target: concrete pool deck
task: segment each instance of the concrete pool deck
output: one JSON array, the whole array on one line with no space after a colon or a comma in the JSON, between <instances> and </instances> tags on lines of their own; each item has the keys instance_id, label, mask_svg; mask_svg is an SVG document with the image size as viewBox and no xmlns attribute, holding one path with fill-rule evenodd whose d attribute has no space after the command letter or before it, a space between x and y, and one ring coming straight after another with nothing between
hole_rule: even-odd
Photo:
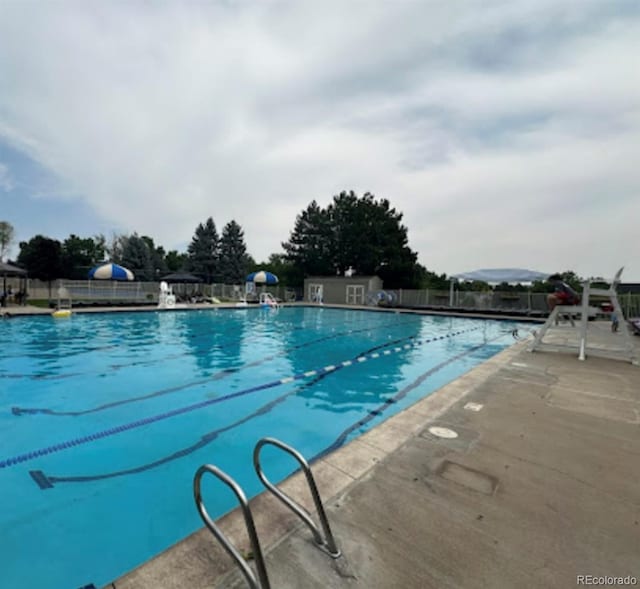
<instances>
[{"instance_id":1,"label":"concrete pool deck","mask_svg":"<svg viewBox=\"0 0 640 589\"><path fill-rule=\"evenodd\" d=\"M528 343L521 341L312 466L342 557L334 561L314 546L307 528L274 497L264 493L251 501L272 588L448 588L575 587L579 576L640 577L640 368L624 361L592 357L581 363L574 354L526 351ZM192 589L247 586L233 563L210 533L202 529L108 586L117 588ZM243 554L250 550L242 517L237 509L217 521ZM591 342L602 350L618 347L622 336L608 331L609 323L597 322L591 326ZM311 499L301 474L289 478L280 487L311 510ZM563 344L575 337L575 331L563 326L549 331L549 339ZM430 426L448 427L459 435L454 439L442 439L429 433ZM637 350L640 338L633 338Z\"/></svg>"}]
</instances>

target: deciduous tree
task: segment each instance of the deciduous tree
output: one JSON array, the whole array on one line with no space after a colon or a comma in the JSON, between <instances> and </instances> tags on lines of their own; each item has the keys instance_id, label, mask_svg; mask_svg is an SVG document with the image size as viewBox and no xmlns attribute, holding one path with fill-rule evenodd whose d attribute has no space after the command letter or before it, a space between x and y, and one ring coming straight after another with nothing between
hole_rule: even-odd
<instances>
[{"instance_id":1,"label":"deciduous tree","mask_svg":"<svg viewBox=\"0 0 640 589\"><path fill-rule=\"evenodd\" d=\"M61 248L62 260L62 270L61 277L72 279L85 279L90 269L104 259L104 245L99 239L97 242L92 238L82 238L72 233L62 244Z\"/></svg>"},{"instance_id":2,"label":"deciduous tree","mask_svg":"<svg viewBox=\"0 0 640 589\"><path fill-rule=\"evenodd\" d=\"M0 221L0 262L4 261L5 256L13 243L14 235L14 228L9 222L5 221Z\"/></svg>"},{"instance_id":3,"label":"deciduous tree","mask_svg":"<svg viewBox=\"0 0 640 589\"><path fill-rule=\"evenodd\" d=\"M134 274L137 280L149 281L155 279L151 252L147 241L135 233L123 239L121 264L131 270Z\"/></svg>"},{"instance_id":4,"label":"deciduous tree","mask_svg":"<svg viewBox=\"0 0 640 589\"><path fill-rule=\"evenodd\" d=\"M176 250L171 250L165 255L165 260L168 272L177 272L185 269L187 264L187 254L183 253L180 253Z\"/></svg>"},{"instance_id":5,"label":"deciduous tree","mask_svg":"<svg viewBox=\"0 0 640 589\"><path fill-rule=\"evenodd\" d=\"M20 251L17 262L26 269L31 277L48 282L49 292L49 299L51 299L51 293L52 281L60 277L62 272L62 247L58 240L51 239L41 235L37 235L27 242L23 242L19 243Z\"/></svg>"}]
</instances>

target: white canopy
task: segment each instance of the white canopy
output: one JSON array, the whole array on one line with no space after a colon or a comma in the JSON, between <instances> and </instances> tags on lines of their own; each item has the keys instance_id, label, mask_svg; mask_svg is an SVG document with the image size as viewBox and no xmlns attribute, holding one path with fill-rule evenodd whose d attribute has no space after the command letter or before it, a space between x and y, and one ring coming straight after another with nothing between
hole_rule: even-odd
<instances>
[{"instance_id":1,"label":"white canopy","mask_svg":"<svg viewBox=\"0 0 640 589\"><path fill-rule=\"evenodd\" d=\"M453 275L453 278L470 281L480 281L497 284L505 282L508 283L529 283L534 281L547 279L550 273L546 273L524 269L512 268L505 268L501 269L484 269Z\"/></svg>"}]
</instances>

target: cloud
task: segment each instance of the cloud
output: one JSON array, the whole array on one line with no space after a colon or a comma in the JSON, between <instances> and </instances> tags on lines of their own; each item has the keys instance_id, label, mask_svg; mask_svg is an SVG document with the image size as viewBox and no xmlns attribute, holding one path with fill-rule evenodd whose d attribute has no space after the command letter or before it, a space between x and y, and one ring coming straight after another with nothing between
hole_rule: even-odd
<instances>
[{"instance_id":1,"label":"cloud","mask_svg":"<svg viewBox=\"0 0 640 589\"><path fill-rule=\"evenodd\" d=\"M42 198L77 199L118 230L144 232L169 249L188 242L196 225L211 215L220 227L233 218L243 226L251 254L263 260L287 238L297 214L314 198L325 205L340 189L368 191L391 200L410 229L411 245L429 268L450 273L490 266L528 266L545 270L572 268L585 274L604 274L626 261L640 207L640 178L634 159L640 125L640 82L630 56L640 51L640 11L633 2L537 2L437 3L259 3L91 4L70 2L42 5L12 3L3 5L0 25L0 139L28 156L55 178L55 190L41 187ZM11 173L0 168L0 187ZM630 268L640 280L640 265Z\"/></svg>"},{"instance_id":2,"label":"cloud","mask_svg":"<svg viewBox=\"0 0 640 589\"><path fill-rule=\"evenodd\" d=\"M8 166L0 162L0 189L5 192L9 192L14 188L14 184L10 175Z\"/></svg>"}]
</instances>

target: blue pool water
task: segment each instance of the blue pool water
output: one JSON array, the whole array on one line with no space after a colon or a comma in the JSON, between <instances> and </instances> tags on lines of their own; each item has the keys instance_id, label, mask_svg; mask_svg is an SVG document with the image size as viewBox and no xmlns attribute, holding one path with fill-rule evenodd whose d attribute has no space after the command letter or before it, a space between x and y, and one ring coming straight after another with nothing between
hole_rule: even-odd
<instances>
[{"instance_id":1,"label":"blue pool water","mask_svg":"<svg viewBox=\"0 0 640 589\"><path fill-rule=\"evenodd\" d=\"M93 583L99 587L136 566L202 526L191 495L194 471L203 463L214 463L234 477L251 497L262 489L250 463L252 450L259 437L274 436L293 446L310 459L339 447L513 343L512 323L408 314L297 307L277 310L246 309L156 313L152 312L75 315L66 321L49 317L18 318L0 323L0 337L5 346L0 362L0 561L0 585L5 589L74 589ZM205 490L208 511L216 517L235 507L232 493L212 482ZM295 468L289 456L264 451L264 466L272 480L283 479Z\"/></svg>"}]
</instances>

